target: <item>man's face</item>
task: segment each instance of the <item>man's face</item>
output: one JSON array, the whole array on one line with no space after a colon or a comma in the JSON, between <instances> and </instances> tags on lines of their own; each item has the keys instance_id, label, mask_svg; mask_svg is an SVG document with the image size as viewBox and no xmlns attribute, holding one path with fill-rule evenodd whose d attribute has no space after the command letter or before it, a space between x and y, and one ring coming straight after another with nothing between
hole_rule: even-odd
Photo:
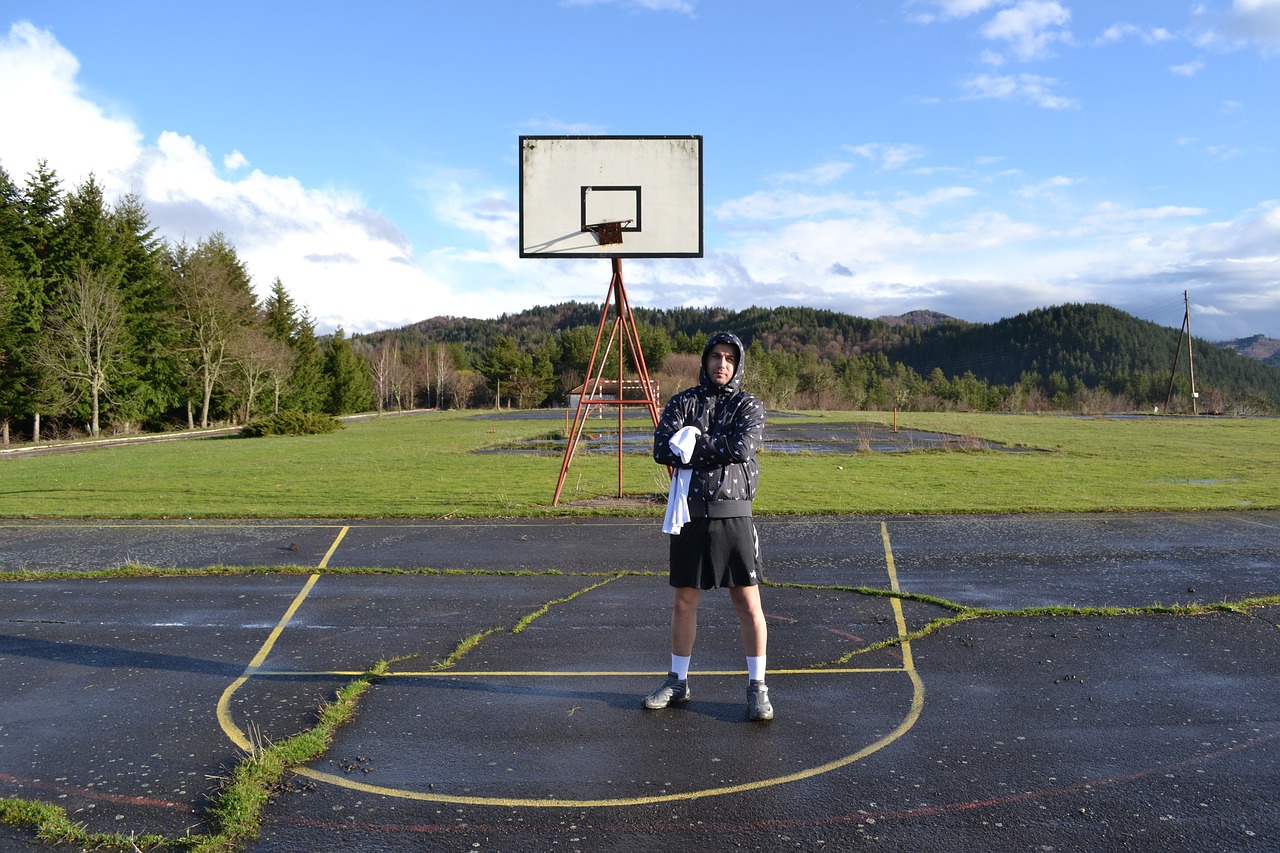
<instances>
[{"instance_id":1,"label":"man's face","mask_svg":"<svg viewBox=\"0 0 1280 853\"><path fill-rule=\"evenodd\" d=\"M736 371L738 356L736 348L726 343L717 343L711 349L706 356L704 364L705 371L710 381L718 386L723 386L730 382Z\"/></svg>"}]
</instances>

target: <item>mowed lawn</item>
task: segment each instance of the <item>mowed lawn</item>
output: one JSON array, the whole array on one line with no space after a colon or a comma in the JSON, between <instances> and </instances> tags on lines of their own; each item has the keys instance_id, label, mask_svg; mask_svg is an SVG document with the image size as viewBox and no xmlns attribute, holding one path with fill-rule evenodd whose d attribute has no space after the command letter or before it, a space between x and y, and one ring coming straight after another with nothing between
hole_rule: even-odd
<instances>
[{"instance_id":1,"label":"mowed lawn","mask_svg":"<svg viewBox=\"0 0 1280 853\"><path fill-rule=\"evenodd\" d=\"M482 451L563 432L563 421L481 417L484 413L451 411L389 416L349 422L344 430L329 435L256 438L223 437L106 447L74 452L0 454L0 518L295 518L478 517L595 514L661 514L661 506L634 500L618 502L617 452L577 454L568 472L559 506L551 506L563 456ZM1037 451L942 450L883 453L762 453L758 514L866 514L1280 509L1280 420L1149 417L1123 419L1058 417L1054 415L899 414L900 428L936 431ZM625 455L623 481L626 497L666 496L667 474L643 453ZM845 424L863 422L892 423L893 413L840 412L788 417L787 423ZM647 440L648 422L628 419L626 431ZM617 429L606 420L594 429Z\"/></svg>"}]
</instances>

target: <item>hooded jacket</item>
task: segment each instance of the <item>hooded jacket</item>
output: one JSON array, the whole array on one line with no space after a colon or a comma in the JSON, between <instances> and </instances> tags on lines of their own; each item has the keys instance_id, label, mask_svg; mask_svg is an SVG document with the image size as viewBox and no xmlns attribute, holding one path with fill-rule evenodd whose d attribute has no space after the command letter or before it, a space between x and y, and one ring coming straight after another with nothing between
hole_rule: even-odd
<instances>
[{"instance_id":1,"label":"hooded jacket","mask_svg":"<svg viewBox=\"0 0 1280 853\"><path fill-rule=\"evenodd\" d=\"M655 431L653 457L656 462L674 468L692 469L688 500L690 518L722 518L750 516L758 482L757 452L763 440L765 413L763 405L757 398L741 390L746 355L741 341L732 333L717 333L709 339L703 351L698 385L672 396ZM734 375L725 386L716 386L708 377L705 366L707 356L713 346L724 343L734 347L739 355ZM679 429L692 425L702 430L688 464L670 447L669 440Z\"/></svg>"}]
</instances>

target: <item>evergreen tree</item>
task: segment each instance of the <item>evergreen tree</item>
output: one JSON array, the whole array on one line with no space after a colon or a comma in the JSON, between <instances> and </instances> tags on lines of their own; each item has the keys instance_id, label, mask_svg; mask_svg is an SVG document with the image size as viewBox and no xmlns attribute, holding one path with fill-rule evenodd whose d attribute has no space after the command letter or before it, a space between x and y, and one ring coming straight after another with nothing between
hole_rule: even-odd
<instances>
[{"instance_id":1,"label":"evergreen tree","mask_svg":"<svg viewBox=\"0 0 1280 853\"><path fill-rule=\"evenodd\" d=\"M266 333L270 339L286 344L291 355L290 371L278 389L280 408L319 413L327 407L329 391L324 371L324 358L316 338L314 321L300 309L277 276L263 305L262 315Z\"/></svg>"},{"instance_id":2,"label":"evergreen tree","mask_svg":"<svg viewBox=\"0 0 1280 853\"><path fill-rule=\"evenodd\" d=\"M17 218L8 213L9 224L17 226L17 236L6 241L19 274L10 282L10 296L5 345L9 360L0 383L0 427L7 436L11 420L31 417L33 440L40 440L40 416L61 408L61 401L54 398L54 381L42 371L37 356L47 348L44 338L44 318L47 306L53 302L59 283L51 269L62 244L63 222L61 215L62 195L61 182L43 159L28 176L23 189L16 197Z\"/></svg>"},{"instance_id":3,"label":"evergreen tree","mask_svg":"<svg viewBox=\"0 0 1280 853\"><path fill-rule=\"evenodd\" d=\"M509 398L513 395L512 387L522 372L527 378L533 371L532 357L521 352L513 339L505 335L499 335L483 353L480 365L480 372L494 391L498 406L501 407L501 395L505 392Z\"/></svg>"},{"instance_id":4,"label":"evergreen tree","mask_svg":"<svg viewBox=\"0 0 1280 853\"><path fill-rule=\"evenodd\" d=\"M325 348L325 371L329 386L329 397L326 411L334 416L368 411L373 408L373 388L367 362L356 354L349 340L345 337L342 327L338 327L333 336L329 339Z\"/></svg>"},{"instance_id":5,"label":"evergreen tree","mask_svg":"<svg viewBox=\"0 0 1280 853\"><path fill-rule=\"evenodd\" d=\"M117 412L125 421L143 423L158 421L182 403L184 382L175 304L168 271L165 267L166 253L140 200L135 195L127 195L112 208L107 225L113 268L119 271L121 292L124 300L127 368L120 377L115 394Z\"/></svg>"},{"instance_id":6,"label":"evergreen tree","mask_svg":"<svg viewBox=\"0 0 1280 853\"><path fill-rule=\"evenodd\" d=\"M299 320L297 330L290 345L294 355L293 369L282 397L281 408L310 412L325 412L330 395L329 381L325 371L325 358L315 333L315 321L304 311Z\"/></svg>"}]
</instances>

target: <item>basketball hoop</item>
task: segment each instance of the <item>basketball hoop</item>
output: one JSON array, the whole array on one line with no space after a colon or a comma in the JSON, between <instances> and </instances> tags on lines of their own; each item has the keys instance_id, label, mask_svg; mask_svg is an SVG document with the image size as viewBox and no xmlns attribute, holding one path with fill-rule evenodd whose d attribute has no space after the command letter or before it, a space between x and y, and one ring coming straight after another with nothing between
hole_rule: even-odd
<instances>
[{"instance_id":1,"label":"basketball hoop","mask_svg":"<svg viewBox=\"0 0 1280 853\"><path fill-rule=\"evenodd\" d=\"M583 226L582 230L592 232L596 237L598 245L613 245L623 243L622 232L624 228L632 224L633 220L627 220L604 222Z\"/></svg>"},{"instance_id":2,"label":"basketball hoop","mask_svg":"<svg viewBox=\"0 0 1280 853\"><path fill-rule=\"evenodd\" d=\"M552 505L557 506L589 412L605 406L618 407L618 497L623 497L624 411L629 406L643 406L656 429L660 419L657 384L650 377L642 349L639 330L622 281L622 258L703 258L702 136L537 137L521 136L519 245L521 258L609 258L613 274L566 447ZM615 365L611 355L616 344L616 379L605 379L605 370ZM637 378L627 379L628 361ZM612 396L602 390L607 384L616 390Z\"/></svg>"}]
</instances>

